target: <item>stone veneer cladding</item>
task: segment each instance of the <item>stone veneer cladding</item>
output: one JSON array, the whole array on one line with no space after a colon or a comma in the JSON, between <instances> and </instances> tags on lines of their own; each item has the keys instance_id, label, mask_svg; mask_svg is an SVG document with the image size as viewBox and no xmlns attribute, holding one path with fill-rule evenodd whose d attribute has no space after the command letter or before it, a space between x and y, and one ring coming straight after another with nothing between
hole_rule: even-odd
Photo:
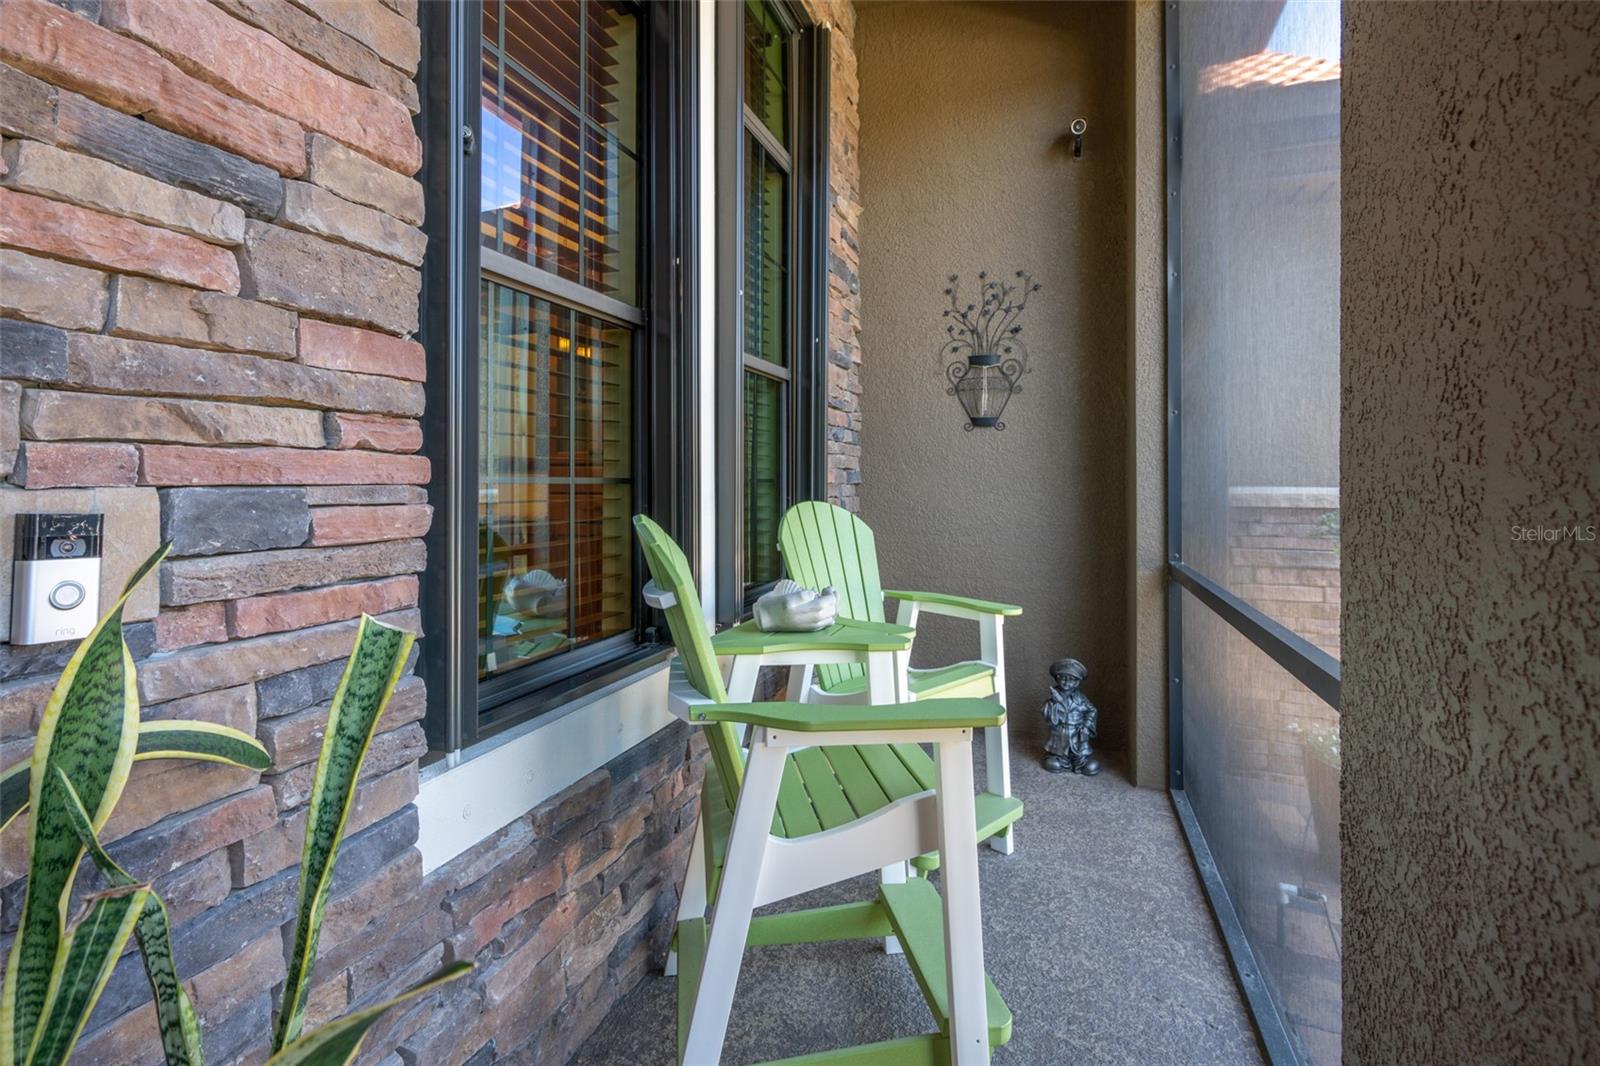
<instances>
[{"instance_id":1,"label":"stone veneer cladding","mask_svg":"<svg viewBox=\"0 0 1600 1066\"><path fill-rule=\"evenodd\" d=\"M9 557L10 515L18 510L99 509L108 513L107 593L165 536L178 544L173 558L130 605L127 637L139 667L145 718L205 719L255 732L275 758L266 776L210 764L141 764L105 836L112 854L164 894L175 920L175 953L200 1014L210 1063L261 1062L284 975L284 928L292 913L309 782L329 704L361 610L420 631L415 572L423 569L429 469L417 420L427 392L415 331L422 240L416 113L417 0L3 0L0 25L0 555ZM313 1025L394 992L447 960L475 959L475 975L386 1018L368 1039L362 1062L410 1066L502 1061L561 1063L664 952L691 834L704 747L678 725L662 731L425 877L415 844L424 683L404 679L365 764L322 938L309 1019ZM828 421L830 497L853 509L859 480L860 382L855 14L851 4L818 2L818 16L834 24ZM130 956L115 971L74 1061L156 1064L161 1057L144 975ZM72 647L0 647L0 765L26 757L45 700ZM25 826L0 837L0 932L8 941L22 900Z\"/></svg>"},{"instance_id":2,"label":"stone veneer cladding","mask_svg":"<svg viewBox=\"0 0 1600 1066\"><path fill-rule=\"evenodd\" d=\"M859 81L856 45L858 12L849 0L806 0L806 6L817 20L832 26L832 69L829 90L830 106L828 316L827 357L827 491L829 500L852 511L858 511L861 478L862 372L859 226L861 214L859 148Z\"/></svg>"}]
</instances>

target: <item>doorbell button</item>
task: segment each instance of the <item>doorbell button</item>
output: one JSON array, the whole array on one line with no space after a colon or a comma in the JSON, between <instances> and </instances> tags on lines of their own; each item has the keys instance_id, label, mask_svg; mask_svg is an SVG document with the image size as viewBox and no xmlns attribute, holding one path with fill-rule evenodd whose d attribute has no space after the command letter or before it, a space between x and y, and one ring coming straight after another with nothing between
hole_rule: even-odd
<instances>
[{"instance_id":1,"label":"doorbell button","mask_svg":"<svg viewBox=\"0 0 1600 1066\"><path fill-rule=\"evenodd\" d=\"M82 603L86 595L84 587L76 581L63 581L55 586L51 591L48 598L51 605L57 609L65 611L74 609Z\"/></svg>"}]
</instances>

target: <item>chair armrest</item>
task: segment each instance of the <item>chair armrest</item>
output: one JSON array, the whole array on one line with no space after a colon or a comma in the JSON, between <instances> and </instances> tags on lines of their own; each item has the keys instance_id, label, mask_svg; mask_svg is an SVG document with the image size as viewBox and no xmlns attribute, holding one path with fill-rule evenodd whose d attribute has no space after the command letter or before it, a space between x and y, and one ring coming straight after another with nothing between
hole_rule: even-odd
<instances>
[{"instance_id":1,"label":"chair armrest","mask_svg":"<svg viewBox=\"0 0 1600 1066\"><path fill-rule=\"evenodd\" d=\"M894 590L884 590L884 596L898 600L914 602L931 613L940 613L939 607L955 608L964 612L1009 617L1019 616L1022 612L1021 606L948 594L916 591Z\"/></svg>"},{"instance_id":2,"label":"chair armrest","mask_svg":"<svg viewBox=\"0 0 1600 1066\"><path fill-rule=\"evenodd\" d=\"M1000 725L1005 719L1005 709L990 698L926 699L915 703L881 705L832 705L768 702L741 704L701 704L689 712L693 721L741 723L798 732L911 731L937 729L982 728Z\"/></svg>"},{"instance_id":3,"label":"chair armrest","mask_svg":"<svg viewBox=\"0 0 1600 1066\"><path fill-rule=\"evenodd\" d=\"M762 632L752 619L712 636L712 651L719 656L730 656L786 652L827 651L881 652L905 651L911 647L915 634L915 628L890 623L845 621L815 632Z\"/></svg>"}]
</instances>

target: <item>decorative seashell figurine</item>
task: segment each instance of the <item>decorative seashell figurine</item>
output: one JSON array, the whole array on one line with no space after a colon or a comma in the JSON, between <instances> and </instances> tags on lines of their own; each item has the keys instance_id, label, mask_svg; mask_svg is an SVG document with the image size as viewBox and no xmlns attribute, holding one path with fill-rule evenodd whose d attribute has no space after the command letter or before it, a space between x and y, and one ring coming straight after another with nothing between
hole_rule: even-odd
<instances>
[{"instance_id":1,"label":"decorative seashell figurine","mask_svg":"<svg viewBox=\"0 0 1600 1066\"><path fill-rule=\"evenodd\" d=\"M838 595L832 586L818 592L789 579L782 579L772 589L758 598L753 607L754 617L759 628L765 632L809 632L821 630L836 623Z\"/></svg>"},{"instance_id":2,"label":"decorative seashell figurine","mask_svg":"<svg viewBox=\"0 0 1600 1066\"><path fill-rule=\"evenodd\" d=\"M566 610L566 590L567 582L542 569L535 569L512 578L507 582L503 592L503 597L508 609L518 617L564 617Z\"/></svg>"}]
</instances>

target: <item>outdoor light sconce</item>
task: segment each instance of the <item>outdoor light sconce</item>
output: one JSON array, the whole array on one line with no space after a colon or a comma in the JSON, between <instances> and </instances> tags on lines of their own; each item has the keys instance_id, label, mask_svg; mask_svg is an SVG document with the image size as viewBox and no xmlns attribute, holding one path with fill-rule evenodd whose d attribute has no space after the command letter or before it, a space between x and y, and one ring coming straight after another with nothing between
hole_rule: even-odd
<instances>
[{"instance_id":1,"label":"outdoor light sconce","mask_svg":"<svg viewBox=\"0 0 1600 1066\"><path fill-rule=\"evenodd\" d=\"M941 362L951 360L943 369L949 385L946 391L958 399L968 419L964 429L984 428L1005 429L1001 416L1012 395L1020 390L1020 379L1028 370L1028 351L1018 335L1022 327L1018 321L1030 295L1041 288L1024 271L1017 271L1012 281L992 280L985 271L978 274L980 285L979 303L962 305L957 301L958 275L951 275L945 292L951 304L942 317L953 320L946 327L948 338L939 353Z\"/></svg>"}]
</instances>

